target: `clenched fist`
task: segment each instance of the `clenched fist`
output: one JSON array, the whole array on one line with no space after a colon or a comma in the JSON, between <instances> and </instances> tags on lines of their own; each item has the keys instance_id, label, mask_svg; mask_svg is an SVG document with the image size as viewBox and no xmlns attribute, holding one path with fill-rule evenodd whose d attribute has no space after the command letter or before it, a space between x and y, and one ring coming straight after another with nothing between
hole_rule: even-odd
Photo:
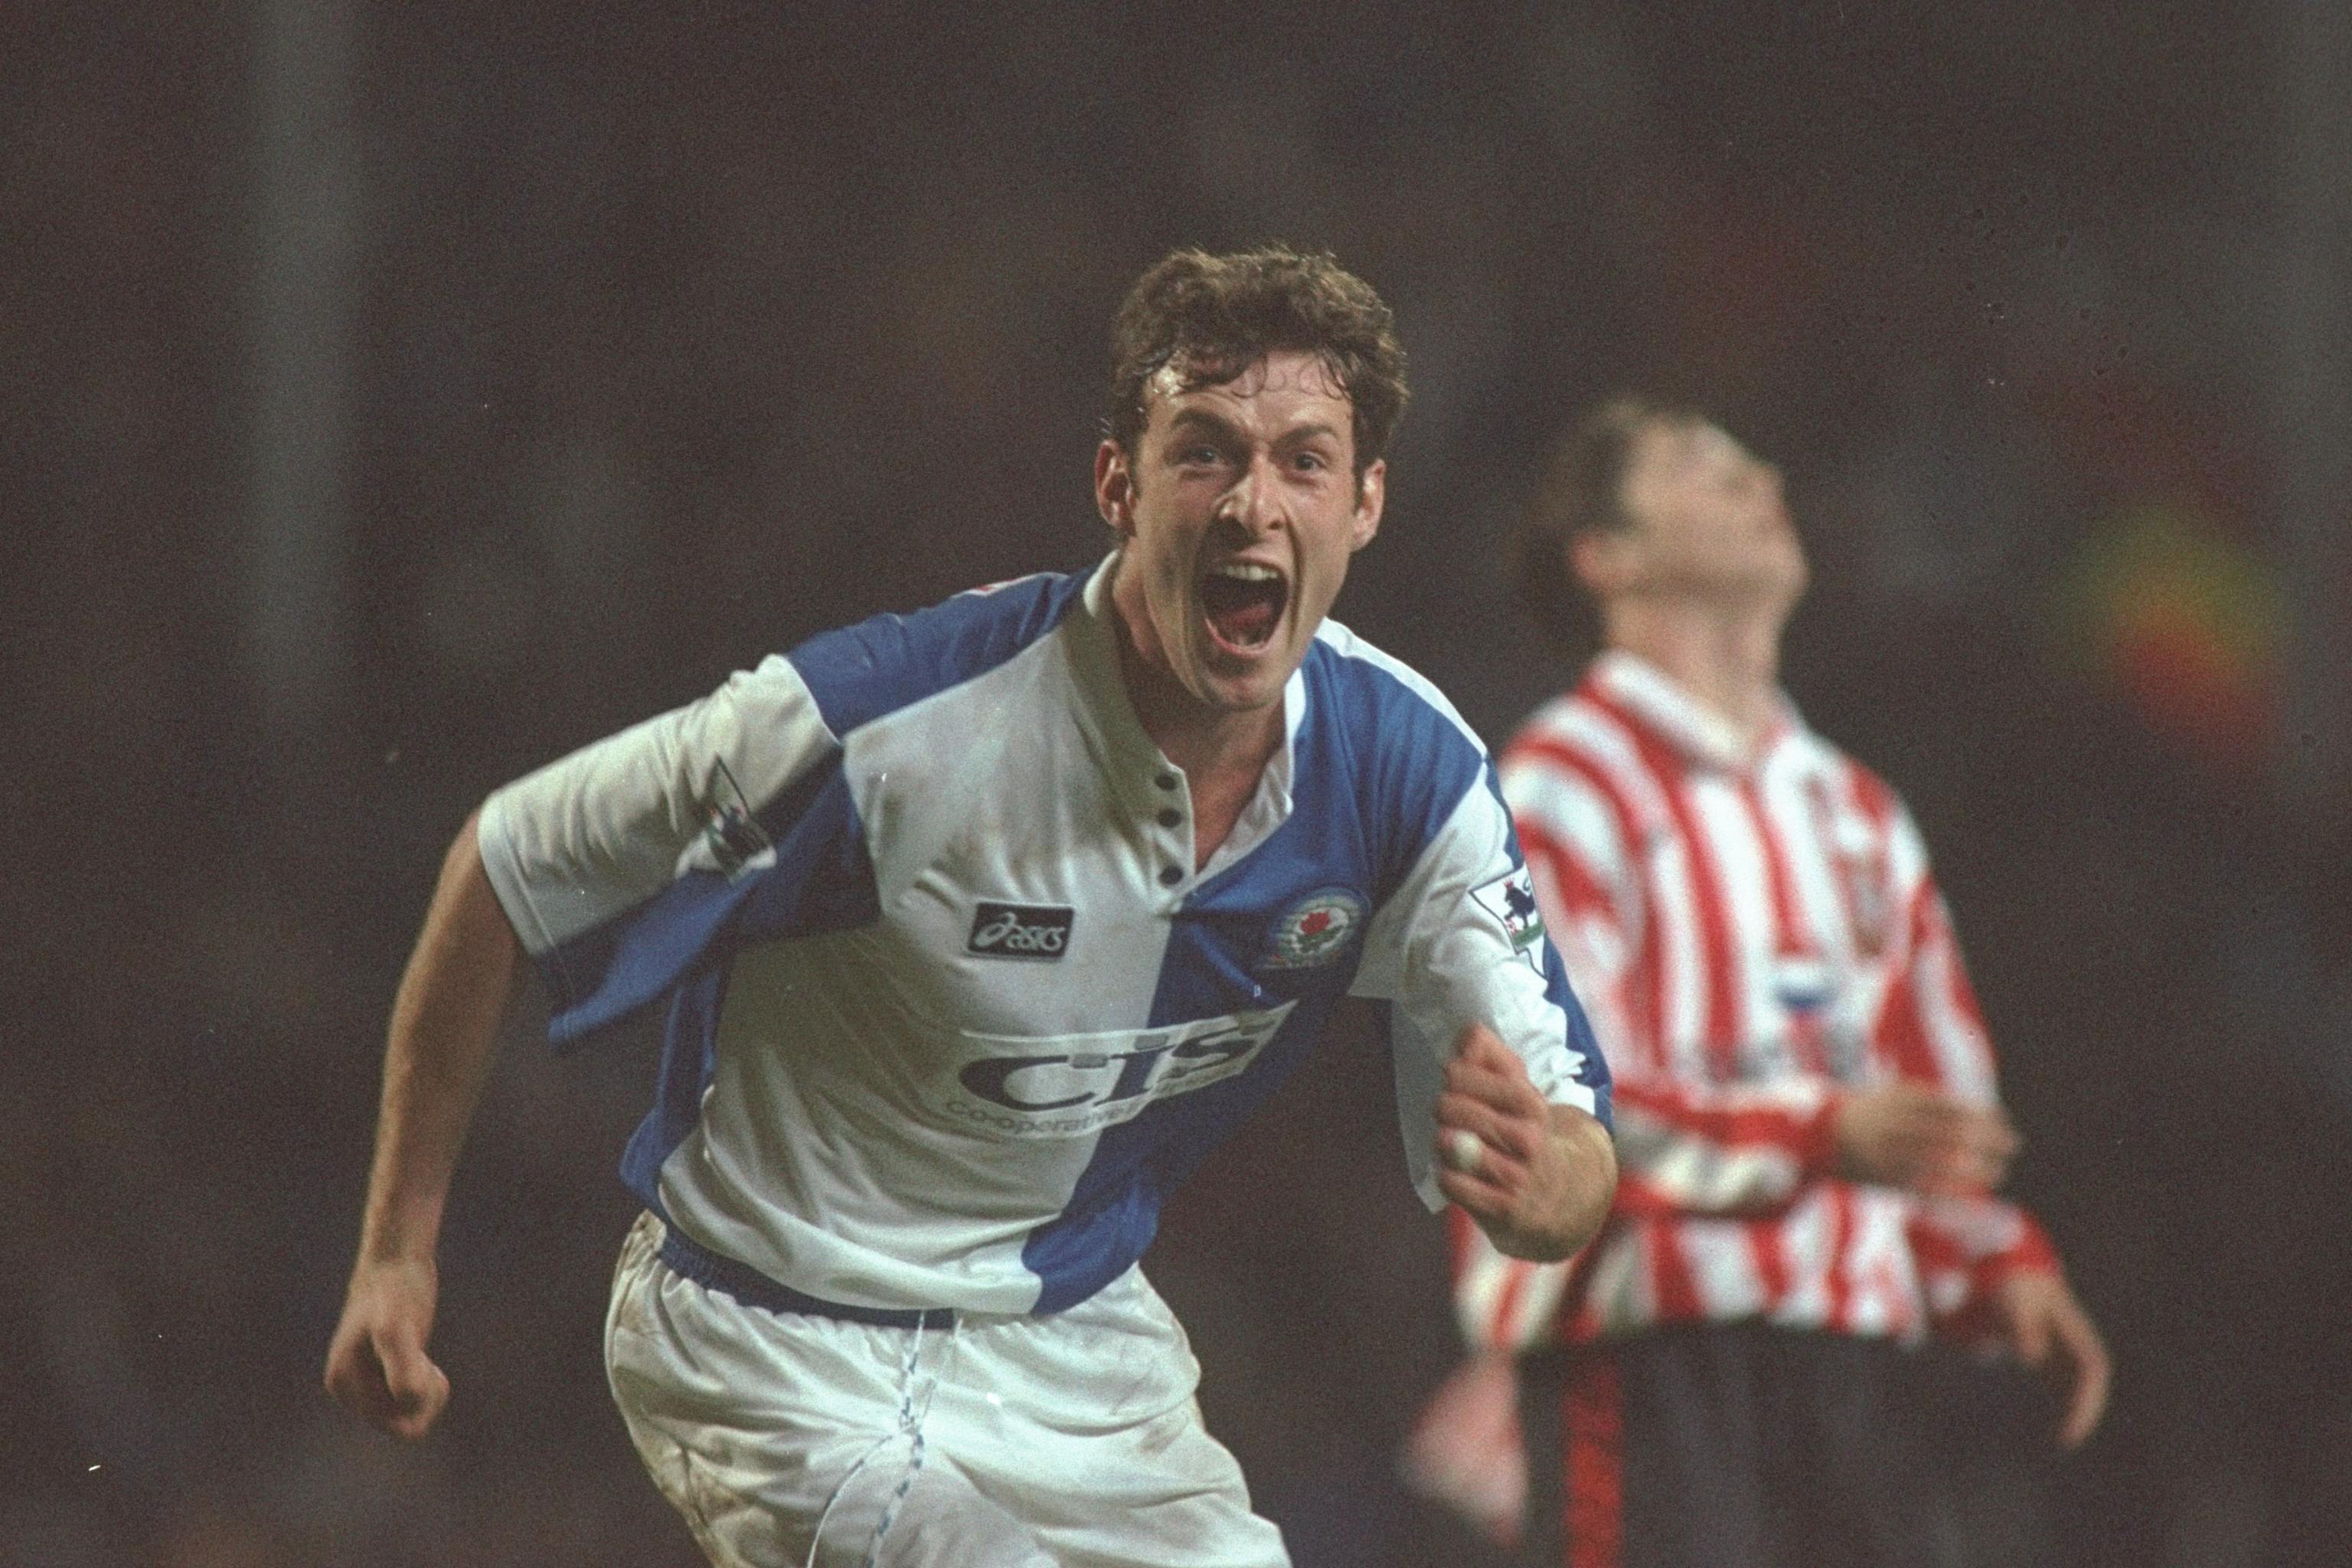
<instances>
[{"instance_id":1,"label":"clenched fist","mask_svg":"<svg viewBox=\"0 0 2352 1568\"><path fill-rule=\"evenodd\" d=\"M1537 1092L1519 1058L1489 1029L1474 1024L1462 1031L1436 1106L1440 1191L1470 1215L1506 1255L1538 1261L1557 1261L1577 1251L1601 1227L1615 1188L1615 1152L1606 1131L1594 1118L1571 1107L1549 1104Z\"/></svg>"},{"instance_id":2,"label":"clenched fist","mask_svg":"<svg viewBox=\"0 0 2352 1568\"><path fill-rule=\"evenodd\" d=\"M369 1423L404 1439L420 1439L431 1426L450 1397L448 1378L425 1352L437 1298L437 1271L431 1261L362 1262L354 1270L343 1314L330 1347L323 1382L330 1394Z\"/></svg>"}]
</instances>

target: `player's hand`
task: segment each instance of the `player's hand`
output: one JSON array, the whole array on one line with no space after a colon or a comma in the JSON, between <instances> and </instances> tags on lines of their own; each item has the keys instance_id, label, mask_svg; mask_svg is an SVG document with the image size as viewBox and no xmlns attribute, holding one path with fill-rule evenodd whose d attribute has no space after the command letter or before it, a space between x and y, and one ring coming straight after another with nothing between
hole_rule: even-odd
<instances>
[{"instance_id":1,"label":"player's hand","mask_svg":"<svg viewBox=\"0 0 2352 1568\"><path fill-rule=\"evenodd\" d=\"M2000 1109L1971 1106L1919 1083L1898 1081L1845 1092L1833 1112L1832 1127L1842 1173L1853 1179L1927 1194L1964 1195L1988 1193L2000 1184L2021 1144L2018 1136Z\"/></svg>"},{"instance_id":2,"label":"player's hand","mask_svg":"<svg viewBox=\"0 0 2352 1568\"><path fill-rule=\"evenodd\" d=\"M1518 1414L1518 1385L1514 1360L1508 1352L1485 1352L1465 1362L1440 1386L1418 1420L1400 1457L1401 1476L1412 1492L1457 1512L1482 1535L1504 1547L1516 1545L1523 1533L1528 1486L1528 1464Z\"/></svg>"},{"instance_id":3,"label":"player's hand","mask_svg":"<svg viewBox=\"0 0 2352 1568\"><path fill-rule=\"evenodd\" d=\"M437 1298L437 1270L429 1259L360 1263L354 1269L343 1313L329 1349L324 1377L326 1390L339 1402L374 1426L407 1440L421 1438L432 1426L449 1398L449 1379L425 1353Z\"/></svg>"},{"instance_id":4,"label":"player's hand","mask_svg":"<svg viewBox=\"0 0 2352 1568\"><path fill-rule=\"evenodd\" d=\"M1459 1037L1436 1107L1439 1190L1473 1217L1505 1255L1538 1261L1559 1261L1583 1245L1600 1226L1615 1186L1615 1160L1608 1134L1596 1120L1572 1108L1549 1105L1536 1090L1520 1058L1485 1026L1472 1024Z\"/></svg>"},{"instance_id":5,"label":"player's hand","mask_svg":"<svg viewBox=\"0 0 2352 1568\"><path fill-rule=\"evenodd\" d=\"M2099 1333L2061 1275L2053 1271L2032 1270L2013 1274L2000 1284L1993 1300L2011 1349L2027 1366L2041 1373L2057 1393L2063 1405L2056 1439L2070 1450L2085 1441L2100 1423L2107 1401L2111 1374L2110 1357Z\"/></svg>"}]
</instances>

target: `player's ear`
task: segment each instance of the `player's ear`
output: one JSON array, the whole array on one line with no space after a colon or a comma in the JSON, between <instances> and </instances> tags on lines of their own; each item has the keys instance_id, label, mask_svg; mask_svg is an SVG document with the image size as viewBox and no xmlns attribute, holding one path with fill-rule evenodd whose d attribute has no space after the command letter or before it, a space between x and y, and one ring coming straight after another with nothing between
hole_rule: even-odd
<instances>
[{"instance_id":1,"label":"player's ear","mask_svg":"<svg viewBox=\"0 0 2352 1568\"><path fill-rule=\"evenodd\" d=\"M1626 559L1628 541L1622 535L1607 530L1587 529L1571 536L1564 552L1563 569L1594 596L1605 598L1622 585L1630 567Z\"/></svg>"},{"instance_id":2,"label":"player's ear","mask_svg":"<svg viewBox=\"0 0 2352 1568\"><path fill-rule=\"evenodd\" d=\"M1350 551L1360 550L1370 542L1377 532L1384 507L1385 492L1385 460L1381 458L1368 466L1358 482L1358 496L1350 531Z\"/></svg>"},{"instance_id":3,"label":"player's ear","mask_svg":"<svg viewBox=\"0 0 2352 1568\"><path fill-rule=\"evenodd\" d=\"M1106 522L1123 539L1132 535L1135 483L1130 458L1120 444L1107 436L1098 446L1095 461L1094 486L1098 510Z\"/></svg>"}]
</instances>

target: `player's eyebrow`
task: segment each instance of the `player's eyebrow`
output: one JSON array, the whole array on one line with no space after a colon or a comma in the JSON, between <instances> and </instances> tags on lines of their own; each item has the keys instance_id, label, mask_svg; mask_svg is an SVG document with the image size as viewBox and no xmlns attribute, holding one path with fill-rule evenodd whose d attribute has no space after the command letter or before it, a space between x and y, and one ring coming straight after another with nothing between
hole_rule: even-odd
<instances>
[{"instance_id":1,"label":"player's eyebrow","mask_svg":"<svg viewBox=\"0 0 2352 1568\"><path fill-rule=\"evenodd\" d=\"M1331 425L1320 421L1290 428L1283 432L1275 438L1277 445L1299 445L1314 439L1320 438L1337 442L1339 437L1339 431Z\"/></svg>"},{"instance_id":2,"label":"player's eyebrow","mask_svg":"<svg viewBox=\"0 0 2352 1568\"><path fill-rule=\"evenodd\" d=\"M1225 442L1234 442L1242 438L1238 428L1229 421L1205 409L1191 408L1175 412L1171 417L1169 430L1171 437L1188 432L1202 435Z\"/></svg>"},{"instance_id":3,"label":"player's eyebrow","mask_svg":"<svg viewBox=\"0 0 2352 1568\"><path fill-rule=\"evenodd\" d=\"M1236 425L1208 409L1192 408L1175 412L1171 417L1169 428L1171 436L1188 429L1228 441L1244 441L1247 438ZM1315 439L1339 441L1339 432L1333 425L1320 420L1283 430L1273 437L1273 445L1295 447Z\"/></svg>"}]
</instances>

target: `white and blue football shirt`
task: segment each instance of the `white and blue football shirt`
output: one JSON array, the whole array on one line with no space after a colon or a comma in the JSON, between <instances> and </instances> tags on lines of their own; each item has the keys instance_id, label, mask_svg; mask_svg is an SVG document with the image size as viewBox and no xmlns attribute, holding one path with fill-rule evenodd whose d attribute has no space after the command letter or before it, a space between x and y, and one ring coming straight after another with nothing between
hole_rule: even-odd
<instances>
[{"instance_id":1,"label":"white and blue football shirt","mask_svg":"<svg viewBox=\"0 0 2352 1568\"><path fill-rule=\"evenodd\" d=\"M1483 1021L1520 1054L1545 1099L1608 1117L1608 1072L1548 940L1483 746L1420 676L1328 621L1284 692L1287 734L1227 842L1196 873L1188 783L1141 730L1119 674L1112 558L1092 574L1039 575L820 636L691 703L587 748L494 794L480 815L479 843L492 885L552 994L551 1037L562 1046L667 997L667 1040L655 1107L628 1145L624 1178L680 1236L772 1283L850 1307L1049 1314L1084 1300L1133 1264L1151 1239L1163 1196L1308 1056L1330 1011L1345 994L1391 1000L1401 1119L1414 1182L1436 1207L1428 1159L1443 1059L1464 1026Z\"/></svg>"}]
</instances>

